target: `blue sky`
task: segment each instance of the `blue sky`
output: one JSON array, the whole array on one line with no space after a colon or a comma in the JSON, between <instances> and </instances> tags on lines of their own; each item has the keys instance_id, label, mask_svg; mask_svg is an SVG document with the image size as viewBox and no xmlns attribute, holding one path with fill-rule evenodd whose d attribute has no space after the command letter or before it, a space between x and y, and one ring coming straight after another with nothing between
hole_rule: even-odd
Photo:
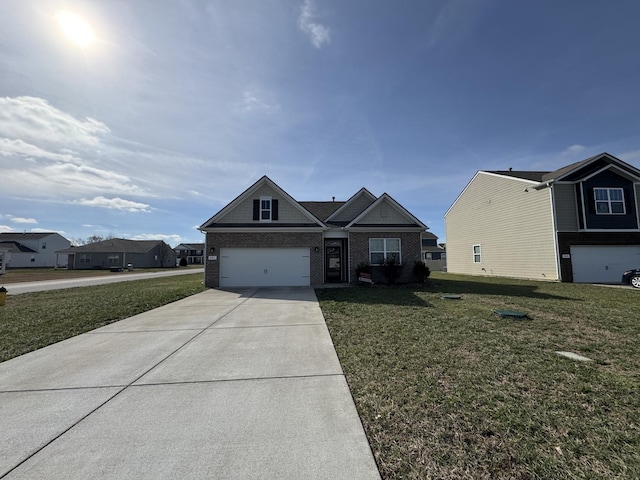
<instances>
[{"instance_id":1,"label":"blue sky","mask_svg":"<svg viewBox=\"0 0 640 480\"><path fill-rule=\"evenodd\" d=\"M445 241L443 214L478 169L553 170L604 151L640 167L640 1L607 1L359 0L86 0L2 0L0 7L0 231L58 231L70 239L110 235L135 239L161 238L171 244L204 241L197 227L263 175L267 175L297 200L346 200L363 186L376 195L388 192ZM77 45L66 36L56 14L61 11L73 12L90 24L96 39L88 45Z\"/></svg>"}]
</instances>

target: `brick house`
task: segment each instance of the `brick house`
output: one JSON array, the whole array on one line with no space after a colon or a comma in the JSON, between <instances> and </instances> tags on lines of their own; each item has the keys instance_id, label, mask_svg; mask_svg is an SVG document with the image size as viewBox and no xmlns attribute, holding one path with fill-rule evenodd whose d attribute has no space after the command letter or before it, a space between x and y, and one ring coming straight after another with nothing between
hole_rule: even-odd
<instances>
[{"instance_id":1,"label":"brick house","mask_svg":"<svg viewBox=\"0 0 640 480\"><path fill-rule=\"evenodd\" d=\"M380 266L385 259L394 258L403 265L400 282L413 281L413 263L421 260L421 234L427 227L385 192L378 198L363 188L346 201L314 202L298 202L265 175L212 217L201 225L200 230L206 234L205 249L205 285L209 287L266 286L293 286L316 285L334 282L348 283L356 282L356 266L364 262L371 264L374 281L382 281Z\"/></svg>"}]
</instances>

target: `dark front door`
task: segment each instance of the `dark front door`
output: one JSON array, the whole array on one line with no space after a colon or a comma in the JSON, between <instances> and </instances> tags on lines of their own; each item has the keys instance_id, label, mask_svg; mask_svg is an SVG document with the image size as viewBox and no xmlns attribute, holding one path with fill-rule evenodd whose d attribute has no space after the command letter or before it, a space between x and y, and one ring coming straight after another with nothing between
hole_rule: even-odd
<instances>
[{"instance_id":1,"label":"dark front door","mask_svg":"<svg viewBox=\"0 0 640 480\"><path fill-rule=\"evenodd\" d=\"M338 246L328 246L325 250L326 279L326 282L341 282L341 248Z\"/></svg>"}]
</instances>

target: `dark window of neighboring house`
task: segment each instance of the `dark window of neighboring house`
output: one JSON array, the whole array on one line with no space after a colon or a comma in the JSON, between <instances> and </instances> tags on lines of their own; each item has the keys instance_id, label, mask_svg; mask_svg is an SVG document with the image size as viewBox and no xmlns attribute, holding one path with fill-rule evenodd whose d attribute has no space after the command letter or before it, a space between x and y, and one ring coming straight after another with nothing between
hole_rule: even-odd
<instances>
[{"instance_id":1,"label":"dark window of neighboring house","mask_svg":"<svg viewBox=\"0 0 640 480\"><path fill-rule=\"evenodd\" d=\"M594 188L594 196L595 200L596 214L601 215L614 215L612 214L624 215L625 213L624 192L622 188Z\"/></svg>"},{"instance_id":2,"label":"dark window of neighboring house","mask_svg":"<svg viewBox=\"0 0 640 480\"><path fill-rule=\"evenodd\" d=\"M35 256L31 256L30 260L31 262L35 262Z\"/></svg>"},{"instance_id":3,"label":"dark window of neighboring house","mask_svg":"<svg viewBox=\"0 0 640 480\"><path fill-rule=\"evenodd\" d=\"M440 260L441 258L441 254L437 252L433 252L435 253L432 253L432 260Z\"/></svg>"},{"instance_id":4,"label":"dark window of neighboring house","mask_svg":"<svg viewBox=\"0 0 640 480\"><path fill-rule=\"evenodd\" d=\"M395 259L400 265L401 261L401 242L399 238L371 238L369 241L369 245L370 265L382 265L386 259Z\"/></svg>"},{"instance_id":5,"label":"dark window of neighboring house","mask_svg":"<svg viewBox=\"0 0 640 480\"><path fill-rule=\"evenodd\" d=\"M41 249L42 247L42 249L46 249L46 242L43 242L42 245Z\"/></svg>"},{"instance_id":6,"label":"dark window of neighboring house","mask_svg":"<svg viewBox=\"0 0 640 480\"><path fill-rule=\"evenodd\" d=\"M91 255L89 254L81 254L79 260L80 264L86 264L91 263Z\"/></svg>"},{"instance_id":7,"label":"dark window of neighboring house","mask_svg":"<svg viewBox=\"0 0 640 480\"><path fill-rule=\"evenodd\" d=\"M108 263L110 264L114 264L114 265L119 263L119 255L117 254L109 254L108 257Z\"/></svg>"},{"instance_id":8,"label":"dark window of neighboring house","mask_svg":"<svg viewBox=\"0 0 640 480\"><path fill-rule=\"evenodd\" d=\"M481 263L481 245L473 245L473 262L476 263Z\"/></svg>"}]
</instances>

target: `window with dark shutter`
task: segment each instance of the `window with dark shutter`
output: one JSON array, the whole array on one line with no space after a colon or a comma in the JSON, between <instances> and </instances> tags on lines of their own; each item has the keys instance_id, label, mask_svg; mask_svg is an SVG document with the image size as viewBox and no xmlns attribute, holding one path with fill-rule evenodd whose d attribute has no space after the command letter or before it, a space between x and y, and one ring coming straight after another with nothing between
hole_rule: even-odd
<instances>
[{"instance_id":1,"label":"window with dark shutter","mask_svg":"<svg viewBox=\"0 0 640 480\"><path fill-rule=\"evenodd\" d=\"M273 198L271 208L272 208L271 215L272 220L278 220L278 200Z\"/></svg>"},{"instance_id":2,"label":"window with dark shutter","mask_svg":"<svg viewBox=\"0 0 640 480\"><path fill-rule=\"evenodd\" d=\"M254 200L253 201L253 219L254 221L258 221L259 220L260 208L260 200L256 199Z\"/></svg>"}]
</instances>

